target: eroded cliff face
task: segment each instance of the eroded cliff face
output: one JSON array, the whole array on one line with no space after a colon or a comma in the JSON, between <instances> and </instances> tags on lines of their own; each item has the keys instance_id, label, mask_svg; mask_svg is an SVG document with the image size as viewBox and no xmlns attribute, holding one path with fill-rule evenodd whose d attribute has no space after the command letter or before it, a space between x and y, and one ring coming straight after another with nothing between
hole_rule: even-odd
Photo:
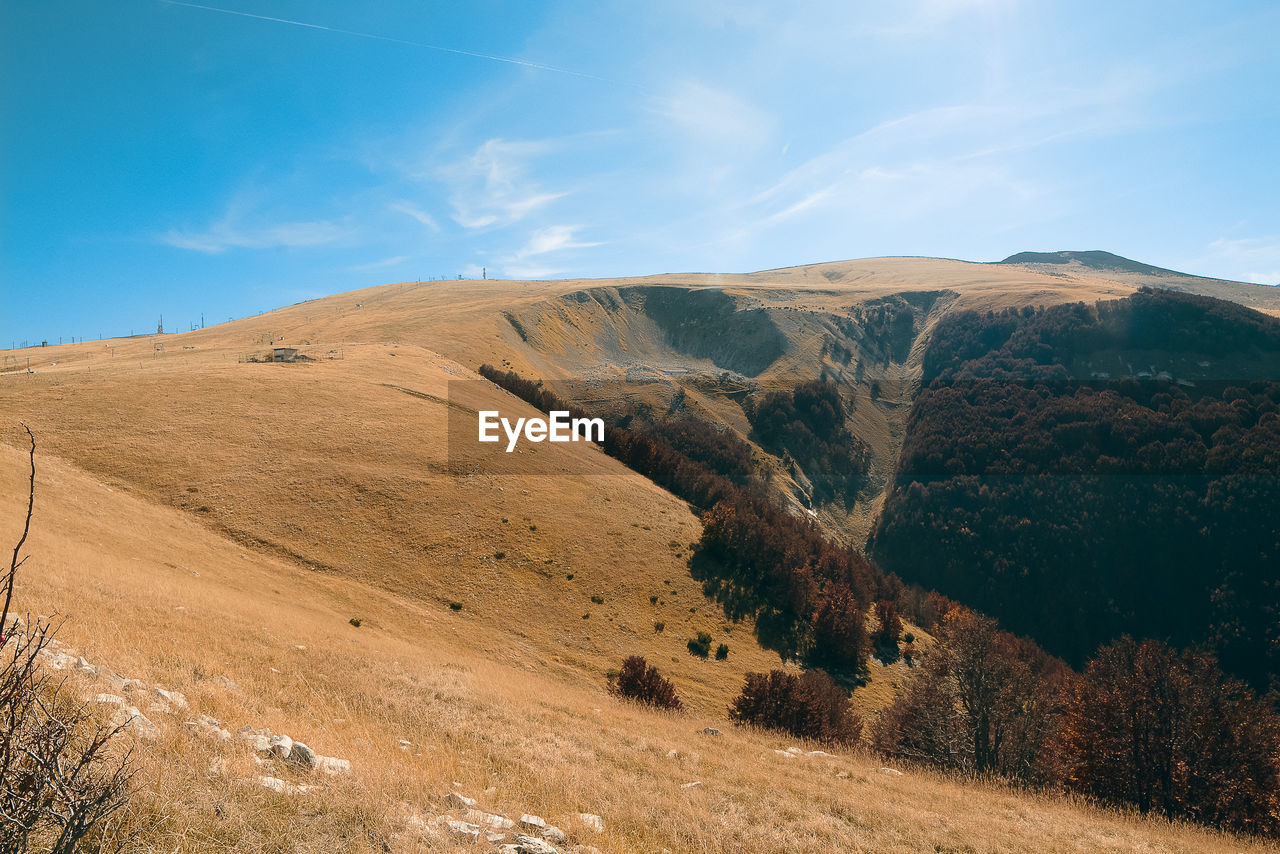
<instances>
[{"instance_id":1,"label":"eroded cliff face","mask_svg":"<svg viewBox=\"0 0 1280 854\"><path fill-rule=\"evenodd\" d=\"M759 472L797 512L809 514L840 541L861 545L870 528L897 458L907 414L920 382L924 345L930 329L956 299L950 290L908 291L856 301L840 291L694 287L637 285L589 288L539 301L503 316L530 359L565 396L612 417L656 420L684 413L724 425L752 443ZM870 466L864 485L852 501L816 498L809 473L783 450L763 447L747 413L764 395L823 377L835 383L845 401L848 432L870 450Z\"/></svg>"}]
</instances>

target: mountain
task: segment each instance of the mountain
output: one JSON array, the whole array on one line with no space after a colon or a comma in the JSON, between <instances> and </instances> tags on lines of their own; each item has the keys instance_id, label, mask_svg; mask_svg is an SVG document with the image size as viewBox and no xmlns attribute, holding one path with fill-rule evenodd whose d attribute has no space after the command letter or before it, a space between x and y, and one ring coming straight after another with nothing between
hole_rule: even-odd
<instances>
[{"instance_id":1,"label":"mountain","mask_svg":"<svg viewBox=\"0 0 1280 854\"><path fill-rule=\"evenodd\" d=\"M924 359L924 388L915 403L896 477L869 550L884 567L978 607L1079 667L1101 646L1124 633L1213 648L1226 667L1264 690L1280 678L1280 557L1276 521L1280 507L1280 321L1231 303L1167 290L1146 289L1120 300L988 314L952 314L937 329Z\"/></svg>"},{"instance_id":2,"label":"mountain","mask_svg":"<svg viewBox=\"0 0 1280 854\"><path fill-rule=\"evenodd\" d=\"M1109 275L1053 274L1021 266L915 258L876 258L732 275L702 274L546 282L404 282L340 294L193 332L11 351L24 369L0 371L0 410L37 434L36 514L16 600L20 611L61 616L72 676L86 697L119 696L154 720L158 733L138 749L147 795L136 805L156 848L202 851L266 848L287 838L296 850L401 851L455 846L444 796L454 788L496 814L537 813L569 833L564 850L875 850L1087 848L1091 850L1267 850L1250 840L914 770L884 773L884 760L848 750L790 758L795 738L727 723L726 710L747 674L784 666L756 637L751 619L734 622L691 573L690 554L703 526L689 505L590 446L539 447L529 469L512 471L506 454L464 451L450 442L449 416L493 408L528 417L537 412L477 375L486 363L538 378L578 404L641 429L662 429L683 415L711 422L747 443L758 480L796 514L816 520L830 537L855 546L874 528L932 370L931 341L966 318L1126 298L1138 288ZM351 763L350 775L310 776L280 763L260 766L239 742L198 737L202 713L229 731L270 728ZM688 710L675 716L620 701L605 691L606 673L640 653L672 680ZM0 543L16 542L26 498L24 434L7 425L0 434ZM871 721L913 674L902 659L870 665L853 703ZM867 471L851 497L823 480L825 460L845 446L866 453ZM686 644L701 631L729 648L725 661L691 656ZM838 424L830 398L805 386L825 377L844 400ZM299 350L299 362L261 361L282 344ZM907 626L924 652L932 641L918 626ZM182 693L184 710L152 690ZM602 816L600 833L580 813Z\"/></svg>"},{"instance_id":3,"label":"mountain","mask_svg":"<svg viewBox=\"0 0 1280 854\"><path fill-rule=\"evenodd\" d=\"M1010 256L999 263L1004 264L1037 265L1075 265L1087 269L1100 271L1136 273L1150 275L1187 276L1182 273L1141 263L1106 251L1094 250L1092 251L1022 252Z\"/></svg>"},{"instance_id":4,"label":"mountain","mask_svg":"<svg viewBox=\"0 0 1280 854\"><path fill-rule=\"evenodd\" d=\"M1245 283L1197 276L1138 262L1109 252L1095 250L1091 251L1024 252L1012 255L998 263L1002 265L1015 265L1056 275L1107 278L1133 285L1153 287L1225 299L1273 314L1280 313L1280 287Z\"/></svg>"}]
</instances>

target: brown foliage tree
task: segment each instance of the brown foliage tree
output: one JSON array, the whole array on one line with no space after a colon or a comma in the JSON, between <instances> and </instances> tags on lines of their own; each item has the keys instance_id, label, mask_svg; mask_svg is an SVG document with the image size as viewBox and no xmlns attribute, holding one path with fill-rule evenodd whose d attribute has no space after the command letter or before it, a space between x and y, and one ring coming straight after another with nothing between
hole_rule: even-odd
<instances>
[{"instance_id":1,"label":"brown foliage tree","mask_svg":"<svg viewBox=\"0 0 1280 854\"><path fill-rule=\"evenodd\" d=\"M621 670L610 681L610 691L622 697L669 710L678 710L683 707L672 683L661 675L660 671L655 667L648 664L642 656L630 656L624 660Z\"/></svg>"},{"instance_id":2,"label":"brown foliage tree","mask_svg":"<svg viewBox=\"0 0 1280 854\"><path fill-rule=\"evenodd\" d=\"M1031 643L1000 631L995 621L961 608L953 608L946 616L935 647L908 688L878 719L872 738L877 747L888 754L918 760L963 773L999 774L1026 781L1041 779L1040 755L1052 723L1052 699L1063 668Z\"/></svg>"},{"instance_id":3,"label":"brown foliage tree","mask_svg":"<svg viewBox=\"0 0 1280 854\"><path fill-rule=\"evenodd\" d=\"M877 649L890 650L896 651L903 629L902 623L898 613L896 604L892 601L886 600L881 600L875 603L874 610L877 621L877 627L871 637L871 642Z\"/></svg>"},{"instance_id":4,"label":"brown foliage tree","mask_svg":"<svg viewBox=\"0 0 1280 854\"><path fill-rule=\"evenodd\" d=\"M850 709L848 694L825 673L818 670L809 670L798 676L784 671L774 670L768 674L748 673L741 692L730 707L730 716L734 721L787 732L796 736L841 743L855 743L861 738L862 722Z\"/></svg>"},{"instance_id":5,"label":"brown foliage tree","mask_svg":"<svg viewBox=\"0 0 1280 854\"><path fill-rule=\"evenodd\" d=\"M1071 679L1066 688L1063 722L1051 745L1059 779L1066 785L1109 802L1135 805L1139 809L1259 834L1276 834L1280 829L1280 719L1240 681L1224 677L1212 657L1189 652L1180 654L1155 640L1137 641L1127 636L1099 651L1082 676Z\"/></svg>"}]
</instances>

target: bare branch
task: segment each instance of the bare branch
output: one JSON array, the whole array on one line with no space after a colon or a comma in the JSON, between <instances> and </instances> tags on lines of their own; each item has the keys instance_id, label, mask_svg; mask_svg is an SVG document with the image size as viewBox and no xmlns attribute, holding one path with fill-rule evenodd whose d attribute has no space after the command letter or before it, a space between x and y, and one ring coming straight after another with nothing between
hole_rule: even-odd
<instances>
[{"instance_id":1,"label":"bare branch","mask_svg":"<svg viewBox=\"0 0 1280 854\"><path fill-rule=\"evenodd\" d=\"M20 553L29 533L34 506L35 466L35 454L36 446L34 435L28 425L21 423L30 440L30 474L28 508L22 535L14 549L10 570L4 583L5 597L2 613L0 613L0 648L5 644L9 611L11 606L17 569L25 562L25 558L19 559Z\"/></svg>"}]
</instances>

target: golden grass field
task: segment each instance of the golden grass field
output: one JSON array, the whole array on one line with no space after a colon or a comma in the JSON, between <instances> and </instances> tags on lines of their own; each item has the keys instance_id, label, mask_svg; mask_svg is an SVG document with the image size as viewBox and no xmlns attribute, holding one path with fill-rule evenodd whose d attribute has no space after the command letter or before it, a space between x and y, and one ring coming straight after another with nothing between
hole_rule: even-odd
<instances>
[{"instance_id":1,"label":"golden grass field","mask_svg":"<svg viewBox=\"0 0 1280 854\"><path fill-rule=\"evenodd\" d=\"M130 817L148 851L453 851L448 834L418 829L409 818L446 812L439 799L453 787L504 814L536 813L569 832L568 850L707 852L849 851L884 852L1225 852L1277 850L1274 846L985 783L960 782L908 767L896 777L868 752L790 759L777 754L796 740L730 726L725 711L746 672L779 666L777 655L758 646L748 624L731 625L690 576L685 563L700 526L688 506L588 446L541 447L539 463L570 474L503 474L499 455L473 457L468 477L449 473L444 435L451 381L472 379L479 363L507 361L523 373L568 377L603 365L587 338L560 354L527 347L500 314L600 283L445 282L388 286L332 297L192 333L165 336L162 355L148 337L29 349L35 374L0 374L0 544L16 542L26 498L22 419L38 436L37 506L17 603L21 611L65 619L59 637L91 662L186 694L191 710L154 718L164 734L139 746L141 792ZM721 285L804 306L845 306L866 296L925 286L954 289L972 306L1096 297L1120 285L1072 282L1024 270L918 259L872 259L835 270L816 268L732 277ZM253 763L245 748L196 738L179 725L204 712L230 728L267 726L353 764L352 776L314 779L307 794L277 794L255 784L258 773L300 779ZM672 716L618 701L605 691L605 672L631 653L644 654L675 682L688 711ZM300 364L243 364L238 357L267 349L266 336L344 355ZM875 667L854 702L865 715L886 703L905 670ZM471 384L459 405L532 412L500 390ZM689 656L684 641L701 629L731 647L727 662ZM575 818L580 811L604 817L599 835Z\"/></svg>"}]
</instances>

